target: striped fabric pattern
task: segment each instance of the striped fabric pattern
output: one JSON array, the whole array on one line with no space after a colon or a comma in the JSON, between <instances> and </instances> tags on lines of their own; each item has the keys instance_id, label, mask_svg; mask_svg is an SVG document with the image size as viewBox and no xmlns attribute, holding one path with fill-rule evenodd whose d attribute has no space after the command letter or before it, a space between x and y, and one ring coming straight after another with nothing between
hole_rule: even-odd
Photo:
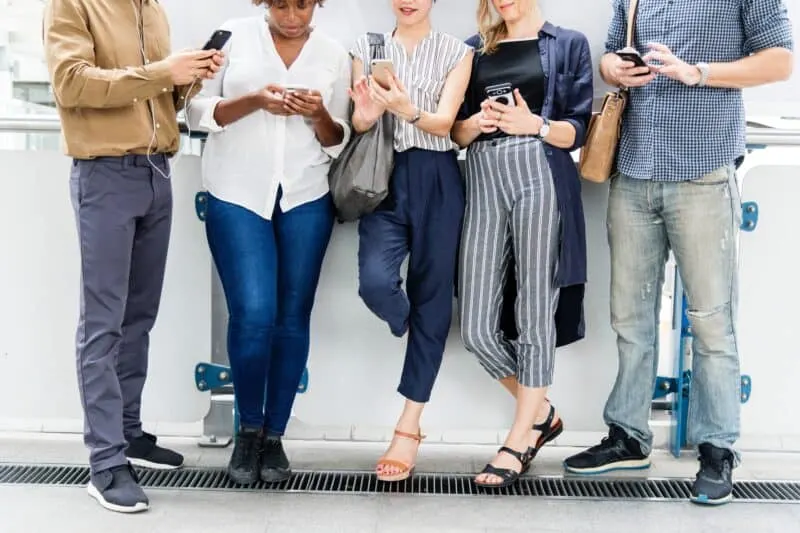
<instances>
[{"instance_id":1,"label":"striped fabric pattern","mask_svg":"<svg viewBox=\"0 0 800 533\"><path fill-rule=\"evenodd\" d=\"M477 356L481 364L493 378L499 379L515 376L520 384L527 387L547 387L552 383L556 338L555 319L559 290L554 282L558 259L559 219L555 188L541 141L532 137L519 136L474 143L467 152L466 181L467 203L462 240L459 282L459 307L462 338L466 348ZM500 330L501 301L509 256L513 252L516 259L518 285L516 307L516 315L519 338L511 344Z\"/></svg>"},{"instance_id":2,"label":"striped fabric pattern","mask_svg":"<svg viewBox=\"0 0 800 533\"><path fill-rule=\"evenodd\" d=\"M448 75L471 50L465 43L450 35L432 30L417 46L410 56L400 42L394 39L391 32L384 34L386 46L386 58L393 62L396 74L405 87L412 102L419 108L430 113L436 113L444 85ZM444 152L458 148L449 137L437 137L421 130L415 126L402 120L395 120L394 144L395 150L401 152L413 148ZM361 60L365 66L369 66L370 52L367 34L357 40L351 53L354 58Z\"/></svg>"}]
</instances>

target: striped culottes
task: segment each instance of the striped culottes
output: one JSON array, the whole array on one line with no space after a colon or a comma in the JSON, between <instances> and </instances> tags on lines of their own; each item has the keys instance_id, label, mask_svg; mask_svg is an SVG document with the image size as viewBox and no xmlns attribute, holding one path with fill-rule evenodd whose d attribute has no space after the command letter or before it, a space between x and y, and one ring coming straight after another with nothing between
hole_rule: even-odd
<instances>
[{"instance_id":1,"label":"striped culottes","mask_svg":"<svg viewBox=\"0 0 800 533\"><path fill-rule=\"evenodd\" d=\"M541 141L532 137L515 136L474 143L468 150L466 177L466 210L461 244L459 286L459 308L462 338L466 348L477 356L481 364L493 378L500 379L515 376L520 384L527 387L546 387L552 384L556 339L555 316L559 292L554 282L558 259L560 219L553 179ZM511 343L502 332L500 326L503 292L510 253L516 258L517 293L515 316L519 337Z\"/></svg>"}]
</instances>

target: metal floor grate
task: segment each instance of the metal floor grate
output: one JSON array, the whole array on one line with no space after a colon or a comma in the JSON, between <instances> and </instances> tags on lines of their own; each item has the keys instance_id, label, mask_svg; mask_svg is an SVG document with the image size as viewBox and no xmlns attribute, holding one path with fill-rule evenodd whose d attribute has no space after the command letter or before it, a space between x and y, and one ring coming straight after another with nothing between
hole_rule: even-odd
<instances>
[{"instance_id":1,"label":"metal floor grate","mask_svg":"<svg viewBox=\"0 0 800 533\"><path fill-rule=\"evenodd\" d=\"M674 479L633 479L538 477L526 477L511 488L487 491L472 484L473 474L416 474L412 479L399 483L381 483L369 472L297 472L289 481L272 485L258 484L245 487L231 483L222 468L186 468L177 471L138 470L143 487L158 489L263 491L278 492L372 494L455 495L501 495L577 499L610 500L641 500L656 501L687 500L690 494L691 481ZM16 485L85 486L90 478L88 468L84 466L9 464L0 463L0 485ZM734 499L739 501L800 503L800 482L742 481L735 484Z\"/></svg>"}]
</instances>

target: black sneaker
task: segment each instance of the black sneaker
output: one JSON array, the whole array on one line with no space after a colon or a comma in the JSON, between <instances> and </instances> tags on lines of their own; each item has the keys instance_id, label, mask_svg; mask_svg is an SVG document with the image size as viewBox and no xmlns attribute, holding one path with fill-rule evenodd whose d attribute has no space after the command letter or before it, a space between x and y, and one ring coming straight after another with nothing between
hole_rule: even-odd
<instances>
[{"instance_id":1,"label":"black sneaker","mask_svg":"<svg viewBox=\"0 0 800 533\"><path fill-rule=\"evenodd\" d=\"M88 494L97 500L100 505L109 510L121 513L135 513L145 511L149 508L149 501L146 495L139 485L137 476L131 465L123 465L91 474L87 490Z\"/></svg>"},{"instance_id":2,"label":"black sneaker","mask_svg":"<svg viewBox=\"0 0 800 533\"><path fill-rule=\"evenodd\" d=\"M568 458L564 462L564 467L568 472L587 475L600 474L615 470L636 470L649 468L650 464L649 457L642 452L640 443L631 437L623 430L615 426L610 426L609 436L603 439L601 443L583 452Z\"/></svg>"},{"instance_id":3,"label":"black sneaker","mask_svg":"<svg viewBox=\"0 0 800 533\"><path fill-rule=\"evenodd\" d=\"M699 446L699 461L701 466L692 488L691 502L708 505L718 505L731 502L733 486L732 479L732 474L734 458L733 453L729 450L720 448L704 443Z\"/></svg>"},{"instance_id":4,"label":"black sneaker","mask_svg":"<svg viewBox=\"0 0 800 533\"><path fill-rule=\"evenodd\" d=\"M290 464L283 447L281 438L277 436L267 436L264 440L264 448L260 473L261 480L267 483L276 483L288 480L291 476Z\"/></svg>"},{"instance_id":5,"label":"black sneaker","mask_svg":"<svg viewBox=\"0 0 800 533\"><path fill-rule=\"evenodd\" d=\"M133 465L144 468L163 470L173 470L181 467L184 463L184 457L176 452L163 448L157 445L157 439L154 435L144 432L141 436L128 441L128 446L125 452L126 456Z\"/></svg>"},{"instance_id":6,"label":"black sneaker","mask_svg":"<svg viewBox=\"0 0 800 533\"><path fill-rule=\"evenodd\" d=\"M258 481L262 450L263 435L261 429L254 429L242 428L236 436L235 440L234 447L228 467L228 475L234 482L240 485L251 485Z\"/></svg>"}]
</instances>

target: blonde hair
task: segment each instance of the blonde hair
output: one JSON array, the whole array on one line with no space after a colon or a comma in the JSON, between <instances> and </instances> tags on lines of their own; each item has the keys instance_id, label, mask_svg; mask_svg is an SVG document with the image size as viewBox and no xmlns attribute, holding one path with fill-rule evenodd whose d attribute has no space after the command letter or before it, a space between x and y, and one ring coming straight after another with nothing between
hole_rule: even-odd
<instances>
[{"instance_id":1,"label":"blonde hair","mask_svg":"<svg viewBox=\"0 0 800 533\"><path fill-rule=\"evenodd\" d=\"M508 33L507 23L498 15L492 4L492 0L480 0L477 12L478 26L479 32L482 42L481 53L490 54L497 50L499 41L507 37ZM532 9L538 9L535 0L530 0Z\"/></svg>"}]
</instances>

